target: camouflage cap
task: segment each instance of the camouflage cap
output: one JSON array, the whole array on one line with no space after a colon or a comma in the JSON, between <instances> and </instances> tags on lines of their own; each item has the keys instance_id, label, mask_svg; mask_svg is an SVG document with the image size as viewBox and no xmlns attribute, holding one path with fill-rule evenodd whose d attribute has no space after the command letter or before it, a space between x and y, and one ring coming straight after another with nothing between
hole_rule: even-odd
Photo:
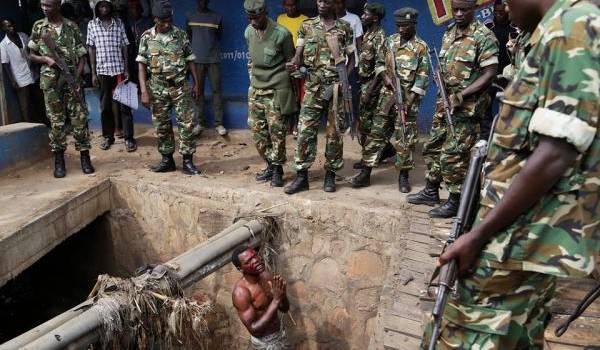
<instances>
[{"instance_id":1,"label":"camouflage cap","mask_svg":"<svg viewBox=\"0 0 600 350\"><path fill-rule=\"evenodd\" d=\"M383 4L374 2L369 2L364 5L364 9L375 15L379 17L379 19L383 19L385 16L385 7Z\"/></svg>"},{"instance_id":2,"label":"camouflage cap","mask_svg":"<svg viewBox=\"0 0 600 350\"><path fill-rule=\"evenodd\" d=\"M152 14L156 17L162 19L166 18L174 16L173 15L173 9L171 4L169 0L159 0L154 3L154 4L152 8Z\"/></svg>"},{"instance_id":3,"label":"camouflage cap","mask_svg":"<svg viewBox=\"0 0 600 350\"><path fill-rule=\"evenodd\" d=\"M244 3L244 8L247 14L252 15L257 15L263 13L266 9L266 5L264 0L245 0Z\"/></svg>"},{"instance_id":4,"label":"camouflage cap","mask_svg":"<svg viewBox=\"0 0 600 350\"><path fill-rule=\"evenodd\" d=\"M396 10L394 13L395 22L398 23L417 23L418 11L415 9L410 7L407 7Z\"/></svg>"}]
</instances>

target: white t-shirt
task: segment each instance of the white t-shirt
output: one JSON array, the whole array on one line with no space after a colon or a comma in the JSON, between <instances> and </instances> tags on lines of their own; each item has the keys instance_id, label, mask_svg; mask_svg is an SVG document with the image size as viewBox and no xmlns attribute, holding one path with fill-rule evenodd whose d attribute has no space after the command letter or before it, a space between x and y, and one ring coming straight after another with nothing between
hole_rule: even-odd
<instances>
[{"instance_id":1,"label":"white t-shirt","mask_svg":"<svg viewBox=\"0 0 600 350\"><path fill-rule=\"evenodd\" d=\"M359 17L355 14L346 11L346 15L341 18L343 20L349 23L353 32L353 39L355 58L355 66L358 67L359 58L357 45L356 42L356 38L363 36L363 30L361 21Z\"/></svg>"},{"instance_id":2,"label":"white t-shirt","mask_svg":"<svg viewBox=\"0 0 600 350\"><path fill-rule=\"evenodd\" d=\"M0 61L4 64L9 64L13 75L18 86L23 87L34 83L34 78L30 67L27 49L27 44L29 40L27 35L19 32L18 35L22 44L22 48L20 48L15 44L6 36L0 43Z\"/></svg>"}]
</instances>

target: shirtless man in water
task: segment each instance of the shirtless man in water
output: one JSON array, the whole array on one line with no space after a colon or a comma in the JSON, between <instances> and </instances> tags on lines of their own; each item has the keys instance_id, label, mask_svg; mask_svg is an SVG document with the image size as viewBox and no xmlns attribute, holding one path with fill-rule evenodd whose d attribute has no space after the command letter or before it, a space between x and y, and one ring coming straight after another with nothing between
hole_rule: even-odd
<instances>
[{"instance_id":1,"label":"shirtless man in water","mask_svg":"<svg viewBox=\"0 0 600 350\"><path fill-rule=\"evenodd\" d=\"M280 275L272 274L265 269L264 262L254 249L246 247L237 247L232 254L232 262L244 276L235 284L232 294L232 301L242 322L251 334L251 344L250 349L259 350L276 350L291 349L284 330L278 316L278 312L287 313L289 309L289 304L286 294L286 283Z\"/></svg>"}]
</instances>

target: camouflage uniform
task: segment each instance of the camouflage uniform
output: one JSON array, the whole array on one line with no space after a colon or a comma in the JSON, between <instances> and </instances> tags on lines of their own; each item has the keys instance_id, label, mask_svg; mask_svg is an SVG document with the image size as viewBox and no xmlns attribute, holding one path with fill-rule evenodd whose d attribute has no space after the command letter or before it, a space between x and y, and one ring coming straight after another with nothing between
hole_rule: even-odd
<instances>
[{"instance_id":1,"label":"camouflage uniform","mask_svg":"<svg viewBox=\"0 0 600 350\"><path fill-rule=\"evenodd\" d=\"M352 31L348 23L338 19L332 28L326 30L320 16L304 21L299 29L297 46L304 46L303 54L304 62L309 71L309 77L305 84L305 94L299 118L298 141L293 167L296 171L309 169L315 159L319 121L323 111L327 111L326 144L325 155L326 159L325 169L335 172L343 167L343 140L341 131L346 128L344 117L343 101L338 74L334 65L334 60L325 35L337 37L340 51L340 55L351 55L354 51ZM337 98L325 99L326 89L331 86L338 90Z\"/></svg>"},{"instance_id":2,"label":"camouflage uniform","mask_svg":"<svg viewBox=\"0 0 600 350\"><path fill-rule=\"evenodd\" d=\"M364 34L359 57L359 77L361 84L361 92L359 112L359 123L358 127L359 137L359 143L364 147L366 138L371 129L374 113L379 96L381 80L377 78L378 74L375 70L379 52L383 47L385 40L385 32L381 27L377 27L376 29L369 31ZM368 94L372 84L378 82L379 86L373 87L373 93L370 100Z\"/></svg>"},{"instance_id":3,"label":"camouflage uniform","mask_svg":"<svg viewBox=\"0 0 600 350\"><path fill-rule=\"evenodd\" d=\"M194 61L195 57L191 49L187 34L173 25L171 32L163 34L157 33L154 27L143 33L140 39L139 51L136 61L145 64L150 75L148 82L148 87L151 97L151 109L158 140L158 149L161 154L166 155L174 153L175 147L175 142L170 113L171 109L175 109L180 136L179 151L182 155L190 155L195 153L196 143L192 134L193 124L193 100L191 94L191 90L186 78L188 67L188 63Z\"/></svg>"},{"instance_id":4,"label":"camouflage uniform","mask_svg":"<svg viewBox=\"0 0 600 350\"><path fill-rule=\"evenodd\" d=\"M417 141L418 133L416 121L419 111L420 101L427 91L429 80L429 69L428 46L423 40L416 36L404 43L400 34L396 33L387 38L383 49L380 53L377 63L377 72L392 72L393 68L386 56L391 55L395 61L396 74L400 77L402 89L403 101L407 111L404 137L405 143L402 142L402 124L397 112L393 90L384 85L378 101L373 126L366 145L363 151L363 161L366 166L373 167L377 165L380 154L394 129L396 137L395 146L397 152L396 161L396 167L400 170L410 170L414 168L413 152Z\"/></svg>"},{"instance_id":5,"label":"camouflage uniform","mask_svg":"<svg viewBox=\"0 0 600 350\"><path fill-rule=\"evenodd\" d=\"M600 222L598 215L600 184L600 135L598 127L598 118L600 114L600 35L600 10L591 1L571 0L558 0L547 12L530 39L524 52L528 53L512 84L507 88L485 168L481 202L477 220L482 221L500 200L536 148L541 135L565 140L579 152L576 162L541 200L523 214L512 224L495 235L484 248L474 276L458 281L458 298L450 300L444 316L441 339L437 348L524 349L543 349L543 333L557 277L584 277L593 271L600 248L597 229Z\"/></svg>"},{"instance_id":6,"label":"camouflage uniform","mask_svg":"<svg viewBox=\"0 0 600 350\"><path fill-rule=\"evenodd\" d=\"M296 98L291 85L289 75L286 71L285 64L294 56L294 50L292 37L288 30L269 19L263 39L257 37L255 29L249 25L245 31L245 37L250 51L250 59L248 64L251 82L248 94L248 125L252 132L253 139L260 156L269 163L275 165L282 165L286 162L285 140L287 125L286 116L297 112Z\"/></svg>"},{"instance_id":7,"label":"camouflage uniform","mask_svg":"<svg viewBox=\"0 0 600 350\"><path fill-rule=\"evenodd\" d=\"M67 148L65 122L68 115L73 128L72 132L75 139L75 146L78 151L90 150L90 138L88 126L88 111L83 97L79 97L74 93L73 88L66 83L58 68L42 64L40 74L40 86L44 94L46 111L51 124L49 135L52 152L62 152ZM77 25L68 19L63 19L63 24L59 34L54 26L45 18L34 23L28 47L43 56L51 56L50 51L43 41L42 36L49 32L57 47L57 54L64 60L72 74L75 74L76 69L79 59L86 55L86 50L83 45L81 33ZM83 88L80 93L83 95Z\"/></svg>"},{"instance_id":8,"label":"camouflage uniform","mask_svg":"<svg viewBox=\"0 0 600 350\"><path fill-rule=\"evenodd\" d=\"M442 101L438 98L436 108L428 141L424 145L423 155L427 166L426 178L431 183L439 183L443 180L446 184L450 193L459 193L468 167L470 151L478 139L480 119L486 112L491 99L485 90L478 94L467 97L453 115L456 135L452 137L445 119ZM493 33L481 22L475 20L461 33L455 24L449 26L443 38L440 54L440 62L449 95L461 92L480 77L484 68L498 63L498 45Z\"/></svg>"}]
</instances>

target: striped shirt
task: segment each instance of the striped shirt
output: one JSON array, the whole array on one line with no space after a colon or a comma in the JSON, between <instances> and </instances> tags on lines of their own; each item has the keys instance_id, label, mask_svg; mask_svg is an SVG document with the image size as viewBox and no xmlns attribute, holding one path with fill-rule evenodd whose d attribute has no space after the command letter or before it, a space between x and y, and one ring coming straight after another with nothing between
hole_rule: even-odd
<instances>
[{"instance_id":1,"label":"striped shirt","mask_svg":"<svg viewBox=\"0 0 600 350\"><path fill-rule=\"evenodd\" d=\"M95 47L96 51L96 73L100 75L115 76L124 73L125 65L124 59L122 51L122 47L129 45L124 26L121 20L117 18L112 18L110 25L106 27L99 18L95 18L88 23L87 46Z\"/></svg>"},{"instance_id":2,"label":"striped shirt","mask_svg":"<svg viewBox=\"0 0 600 350\"><path fill-rule=\"evenodd\" d=\"M220 63L220 53L219 41L222 31L222 16L215 12L209 10L202 13L196 11L187 15L187 25L192 34L191 41L193 51L196 57L196 63L206 64L213 63Z\"/></svg>"}]
</instances>

